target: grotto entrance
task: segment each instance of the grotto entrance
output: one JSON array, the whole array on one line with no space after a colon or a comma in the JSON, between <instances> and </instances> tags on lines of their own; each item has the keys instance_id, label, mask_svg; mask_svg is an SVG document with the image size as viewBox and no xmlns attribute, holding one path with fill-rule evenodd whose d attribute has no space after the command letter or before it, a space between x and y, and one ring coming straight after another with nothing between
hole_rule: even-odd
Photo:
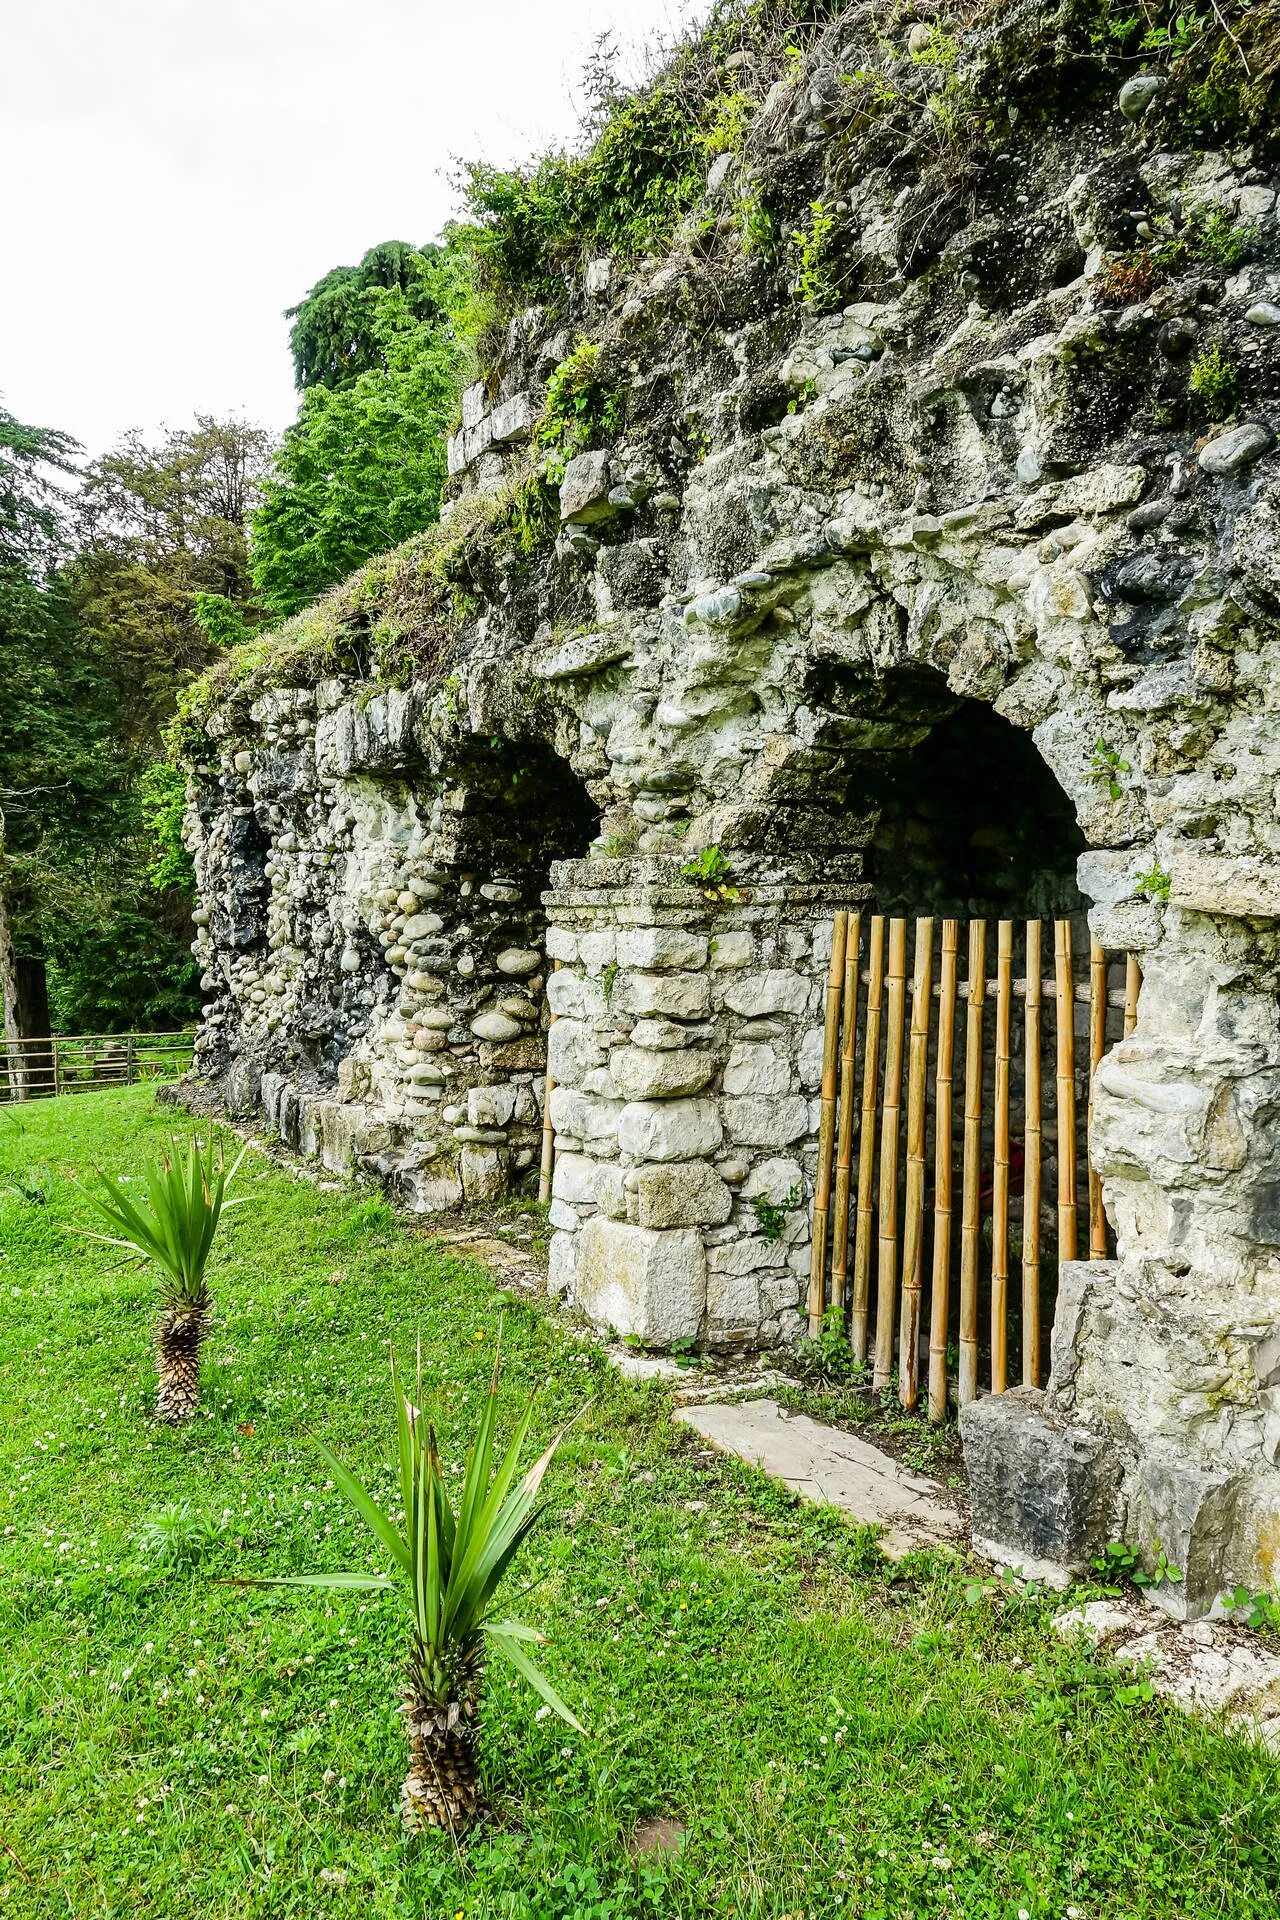
<instances>
[{"instance_id":1,"label":"grotto entrance","mask_svg":"<svg viewBox=\"0 0 1280 1920\"><path fill-rule=\"evenodd\" d=\"M434 1136L425 1165L422 1144L398 1183L415 1203L433 1208L456 1201L483 1201L534 1179L541 1155L545 1093L547 1009L546 913L542 903L553 862L583 857L598 827L599 811L564 761L539 740L495 735L469 738L448 757L430 798L427 831L416 877L408 876L404 898L429 901L429 914L407 923L417 942L410 953L392 949L391 960L403 959L403 984L391 1033L403 1071L406 1114ZM418 793L419 812L427 812L427 794Z\"/></svg>"},{"instance_id":2,"label":"grotto entrance","mask_svg":"<svg viewBox=\"0 0 1280 1920\"><path fill-rule=\"evenodd\" d=\"M871 1363L878 1388L895 1381L907 1407L926 1397L934 1419L986 1389L1042 1384L1061 1261L1112 1251L1100 1187L1088 1168L1091 1070L1136 1018L1137 967L1091 945L1075 864L1086 843L1071 805L1027 736L981 702L953 697L936 674L912 671L877 682L872 736L851 779L848 798L864 844L864 905L836 917L828 992L809 1313L815 1329L829 1310L847 1323L855 1355Z\"/></svg>"}]
</instances>

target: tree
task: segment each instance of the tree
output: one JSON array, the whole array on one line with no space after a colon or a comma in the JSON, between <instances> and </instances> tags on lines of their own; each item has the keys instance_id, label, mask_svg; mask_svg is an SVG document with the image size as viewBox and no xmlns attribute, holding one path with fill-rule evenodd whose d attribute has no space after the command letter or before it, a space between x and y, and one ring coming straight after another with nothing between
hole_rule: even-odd
<instances>
[{"instance_id":1,"label":"tree","mask_svg":"<svg viewBox=\"0 0 1280 1920\"><path fill-rule=\"evenodd\" d=\"M451 317L465 301L468 267L465 245L413 253L401 276L407 286L387 273L388 283L343 279L362 270L335 269L295 311L295 359L304 391L298 420L286 433L253 523L251 566L259 598L278 616L293 613L372 556L393 546L436 519L445 476L445 435L457 405L463 358ZM362 265L393 249L375 249Z\"/></svg>"},{"instance_id":2,"label":"tree","mask_svg":"<svg viewBox=\"0 0 1280 1920\"><path fill-rule=\"evenodd\" d=\"M391 289L402 295L409 315L419 324L442 324L446 318L440 267L444 250L434 245L418 248L393 240L371 248L356 267L340 266L327 273L285 316L294 322L289 336L297 389L302 392L318 385L336 389L385 364L378 320L383 294Z\"/></svg>"},{"instance_id":3,"label":"tree","mask_svg":"<svg viewBox=\"0 0 1280 1920\"><path fill-rule=\"evenodd\" d=\"M44 950L38 918L33 911L31 860L54 794L69 798L71 769L53 765L45 738L62 698L55 671L66 612L54 572L67 540L68 499L62 479L72 471L77 445L64 433L25 425L0 407L0 684L5 694L0 706L0 981L10 1090L19 1100L43 1089L50 1051L40 1044L50 1033ZM85 745L82 729L76 729L81 756Z\"/></svg>"}]
</instances>

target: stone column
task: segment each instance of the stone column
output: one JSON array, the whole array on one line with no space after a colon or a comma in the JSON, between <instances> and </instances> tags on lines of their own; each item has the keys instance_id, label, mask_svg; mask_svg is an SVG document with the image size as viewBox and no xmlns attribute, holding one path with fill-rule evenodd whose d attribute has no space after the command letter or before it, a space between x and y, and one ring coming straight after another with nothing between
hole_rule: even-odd
<instances>
[{"instance_id":1,"label":"stone column","mask_svg":"<svg viewBox=\"0 0 1280 1920\"><path fill-rule=\"evenodd\" d=\"M1118 1260L1064 1266L1057 1303L1048 1390L970 1406L962 1420L974 1487L975 1530L1013 1559L1041 1556L1080 1571L1107 1538L1126 1537L1153 1556L1158 1544L1185 1577L1152 1592L1172 1612L1197 1615L1237 1582L1254 1589L1280 1587L1280 1006L1277 1000L1277 935L1255 924L1175 910L1167 913L1158 946L1147 952L1137 1028L1104 1059L1096 1075L1091 1150L1118 1239Z\"/></svg>"},{"instance_id":2,"label":"stone column","mask_svg":"<svg viewBox=\"0 0 1280 1920\"><path fill-rule=\"evenodd\" d=\"M735 901L707 901L678 873L675 859L560 863L547 896L549 956L561 963L547 985L555 1020L548 1039L557 1158L553 1187L551 1285L596 1324L661 1347L686 1338L718 1348L765 1347L798 1335L809 1267L809 1204L815 1159L823 997L832 911L849 899L818 886L744 885Z\"/></svg>"}]
</instances>

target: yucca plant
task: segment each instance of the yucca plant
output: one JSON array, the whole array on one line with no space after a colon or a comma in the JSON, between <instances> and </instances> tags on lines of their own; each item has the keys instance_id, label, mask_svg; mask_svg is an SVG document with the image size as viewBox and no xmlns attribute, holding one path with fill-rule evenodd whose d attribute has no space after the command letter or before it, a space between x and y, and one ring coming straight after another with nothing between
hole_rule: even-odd
<instances>
[{"instance_id":1,"label":"yucca plant","mask_svg":"<svg viewBox=\"0 0 1280 1920\"><path fill-rule=\"evenodd\" d=\"M97 1190L84 1185L80 1191L115 1230L113 1235L75 1228L82 1236L153 1260L161 1270L161 1308L155 1339L158 1376L157 1416L174 1425L190 1420L198 1410L200 1355L211 1305L206 1268L223 1211L242 1202L225 1200L226 1190L245 1156L246 1146L228 1171L221 1146L211 1134L207 1149L194 1136L184 1153L175 1139L174 1152L143 1170L142 1193L135 1197L122 1182L96 1169Z\"/></svg>"},{"instance_id":2,"label":"yucca plant","mask_svg":"<svg viewBox=\"0 0 1280 1920\"><path fill-rule=\"evenodd\" d=\"M478 1717L487 1651L503 1656L563 1720L582 1733L582 1726L524 1650L527 1643L544 1643L540 1633L514 1620L496 1618L496 1590L544 1510L538 1490L563 1435L557 1436L517 1483L516 1476L534 1410L530 1401L498 1466L494 1466L498 1376L496 1357L485 1405L467 1458L456 1508L445 1484L433 1426L401 1389L393 1352L391 1362L402 1512L398 1523L324 1446L319 1447L334 1481L392 1560L391 1573L334 1572L251 1580L246 1584L397 1591L408 1604L410 1647L402 1709L408 1734L409 1769L401 1791L401 1818L411 1832L435 1827L459 1836L477 1819L483 1807L478 1748ZM422 1399L420 1355L416 1399Z\"/></svg>"}]
</instances>

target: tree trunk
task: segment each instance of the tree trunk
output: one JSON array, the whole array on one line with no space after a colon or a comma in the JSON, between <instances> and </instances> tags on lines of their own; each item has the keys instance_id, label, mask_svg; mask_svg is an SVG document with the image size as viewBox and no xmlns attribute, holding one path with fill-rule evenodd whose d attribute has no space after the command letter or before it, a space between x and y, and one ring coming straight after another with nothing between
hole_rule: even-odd
<instances>
[{"instance_id":1,"label":"tree trunk","mask_svg":"<svg viewBox=\"0 0 1280 1920\"><path fill-rule=\"evenodd\" d=\"M5 883L4 872L0 864L0 994L3 998L4 1028L10 1099L21 1101L53 1093L53 1065L45 958L37 943L24 942L29 949L35 943L36 951L19 952L14 930L14 903ZM0 863L3 859L3 838L0 834Z\"/></svg>"},{"instance_id":2,"label":"tree trunk","mask_svg":"<svg viewBox=\"0 0 1280 1920\"><path fill-rule=\"evenodd\" d=\"M434 1828L460 1837L478 1820L484 1804L478 1764L477 1695L439 1705L429 1702L412 1689L403 1696L402 1707L409 1735L410 1767L401 1792L401 1814L404 1827L412 1833Z\"/></svg>"},{"instance_id":3,"label":"tree trunk","mask_svg":"<svg viewBox=\"0 0 1280 1920\"><path fill-rule=\"evenodd\" d=\"M206 1332L207 1308L169 1304L164 1307L156 1334L156 1354L159 1379L156 1412L159 1419L169 1424L181 1424L194 1418L199 1406L199 1376L201 1345Z\"/></svg>"}]
</instances>

